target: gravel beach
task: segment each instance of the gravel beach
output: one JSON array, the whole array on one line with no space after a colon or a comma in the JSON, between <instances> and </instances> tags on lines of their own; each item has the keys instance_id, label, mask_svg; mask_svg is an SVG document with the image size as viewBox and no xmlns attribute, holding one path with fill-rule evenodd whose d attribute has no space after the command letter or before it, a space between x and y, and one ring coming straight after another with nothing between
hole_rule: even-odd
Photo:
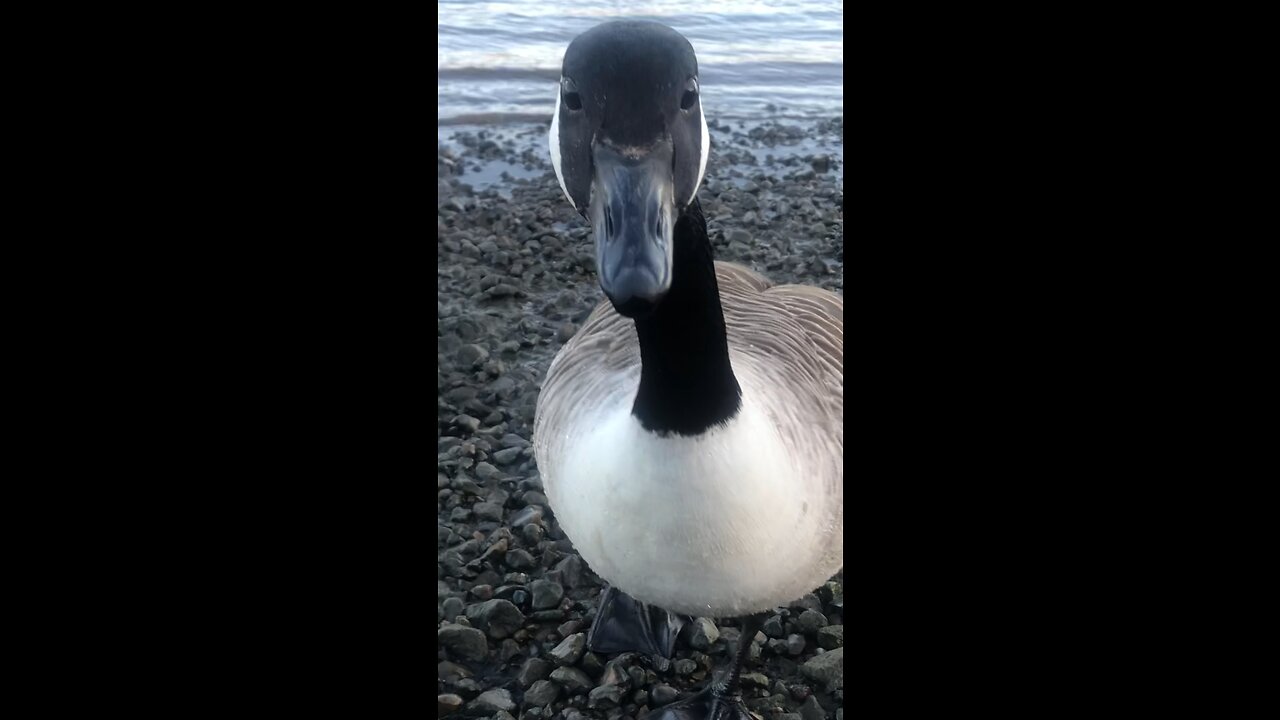
<instances>
[{"instance_id":1,"label":"gravel beach","mask_svg":"<svg viewBox=\"0 0 1280 720\"><path fill-rule=\"evenodd\" d=\"M574 551L546 502L531 446L536 396L551 359L602 299L588 227L565 200L547 160L546 125L440 127L438 149L438 716L541 720L632 720L703 687L713 668L723 668L738 637L735 620L697 619L682 631L672 659L630 654L599 656L583 648L602 584ZM817 285L843 294L843 117L826 119L712 124L712 154L700 196L717 258L746 264L776 282ZM763 719L843 719L843 572L822 587L774 613L756 639L742 686L749 708Z\"/></svg>"}]
</instances>

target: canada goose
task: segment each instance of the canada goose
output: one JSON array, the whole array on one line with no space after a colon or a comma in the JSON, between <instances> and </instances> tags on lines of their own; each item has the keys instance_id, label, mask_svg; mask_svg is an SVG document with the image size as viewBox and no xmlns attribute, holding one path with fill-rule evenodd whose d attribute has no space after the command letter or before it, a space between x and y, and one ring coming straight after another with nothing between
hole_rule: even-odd
<instances>
[{"instance_id":1,"label":"canada goose","mask_svg":"<svg viewBox=\"0 0 1280 720\"><path fill-rule=\"evenodd\" d=\"M561 526L591 569L614 588L603 597L592 632L591 646L618 644L668 654L680 621L675 615L743 618L742 640L727 676L690 698L664 707L650 717L685 719L748 717L737 696L738 674L764 612L789 603L825 582L842 567L843 457L842 297L823 289L792 285L776 286L746 267L715 261L696 192L705 173L710 141L699 95L697 58L685 37L658 23L625 21L602 24L576 38L566 51L549 144L556 175L567 199L592 225L600 283L607 297L552 361L537 404L534 447L547 496Z\"/></svg>"}]
</instances>

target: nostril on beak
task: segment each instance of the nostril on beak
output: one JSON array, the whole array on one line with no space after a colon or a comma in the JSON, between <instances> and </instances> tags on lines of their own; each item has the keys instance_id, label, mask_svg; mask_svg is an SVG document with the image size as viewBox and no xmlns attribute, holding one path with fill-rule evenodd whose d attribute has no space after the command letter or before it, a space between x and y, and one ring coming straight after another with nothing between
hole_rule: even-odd
<instances>
[{"instance_id":1,"label":"nostril on beak","mask_svg":"<svg viewBox=\"0 0 1280 720\"><path fill-rule=\"evenodd\" d=\"M604 210L606 230L606 235L611 239L615 237L612 216L611 210L606 206Z\"/></svg>"}]
</instances>

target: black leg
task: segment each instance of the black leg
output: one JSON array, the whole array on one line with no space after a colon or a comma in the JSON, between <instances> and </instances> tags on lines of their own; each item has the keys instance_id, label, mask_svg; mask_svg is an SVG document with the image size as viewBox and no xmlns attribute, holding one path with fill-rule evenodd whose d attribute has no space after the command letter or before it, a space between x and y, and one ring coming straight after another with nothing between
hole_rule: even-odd
<instances>
[{"instance_id":1,"label":"black leg","mask_svg":"<svg viewBox=\"0 0 1280 720\"><path fill-rule=\"evenodd\" d=\"M594 652L608 654L623 652L636 652L670 657L673 653L676 637L686 621L684 617L640 602L611 586L602 592L598 609L587 639L588 647Z\"/></svg>"},{"instance_id":2,"label":"black leg","mask_svg":"<svg viewBox=\"0 0 1280 720\"><path fill-rule=\"evenodd\" d=\"M766 617L762 614L743 618L739 643L728 671L720 680L711 682L707 687L690 697L655 710L647 715L644 720L752 720L751 716L743 703L740 691L740 676L754 638Z\"/></svg>"}]
</instances>

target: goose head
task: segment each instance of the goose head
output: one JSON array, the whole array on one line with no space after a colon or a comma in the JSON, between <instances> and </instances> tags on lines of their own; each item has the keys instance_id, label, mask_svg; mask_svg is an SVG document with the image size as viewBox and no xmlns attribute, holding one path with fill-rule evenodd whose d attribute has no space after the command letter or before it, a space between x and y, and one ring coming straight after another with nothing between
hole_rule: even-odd
<instances>
[{"instance_id":1,"label":"goose head","mask_svg":"<svg viewBox=\"0 0 1280 720\"><path fill-rule=\"evenodd\" d=\"M640 317L652 311L671 287L675 222L690 206L705 173L710 141L699 92L697 59L690 43L675 30L654 22L618 21L597 26L574 39L566 50L549 137L550 152L556 175L567 199L592 226L600 285L616 310L626 317Z\"/></svg>"}]
</instances>

